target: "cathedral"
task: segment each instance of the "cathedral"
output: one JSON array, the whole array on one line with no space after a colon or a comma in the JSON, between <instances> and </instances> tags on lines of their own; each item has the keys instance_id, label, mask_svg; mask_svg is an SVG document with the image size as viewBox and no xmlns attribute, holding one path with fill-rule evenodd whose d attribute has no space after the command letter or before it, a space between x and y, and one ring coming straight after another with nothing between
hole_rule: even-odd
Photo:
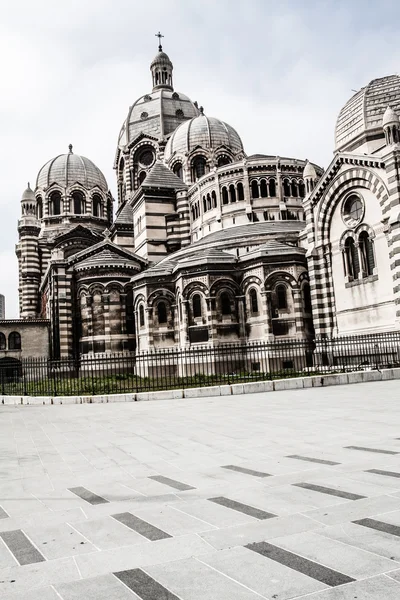
<instances>
[{"instance_id":1,"label":"cathedral","mask_svg":"<svg viewBox=\"0 0 400 600\"><path fill-rule=\"evenodd\" d=\"M51 159L39 170L34 188L28 187L22 195L18 245L20 320L13 323L19 349L24 355L24 336L38 329L49 329L49 352L53 358L145 352L151 350L279 340L297 340L399 330L400 309L400 77L395 75L374 80L354 95L341 110L336 124L334 159L325 171L309 160L261 154L247 155L239 134L230 124L209 115L186 95L174 89L172 62L161 46L150 66L152 89L131 104L119 134L114 163L119 198L113 198L103 173L91 160L76 153L71 145L66 153ZM7 351L7 336L0 331L0 350Z\"/></svg>"}]
</instances>

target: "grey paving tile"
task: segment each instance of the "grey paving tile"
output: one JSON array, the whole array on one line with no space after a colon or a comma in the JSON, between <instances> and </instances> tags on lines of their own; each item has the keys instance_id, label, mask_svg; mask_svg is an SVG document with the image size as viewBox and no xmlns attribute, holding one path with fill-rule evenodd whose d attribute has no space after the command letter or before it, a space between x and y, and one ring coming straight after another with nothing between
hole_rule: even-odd
<instances>
[{"instance_id":1,"label":"grey paving tile","mask_svg":"<svg viewBox=\"0 0 400 600\"><path fill-rule=\"evenodd\" d=\"M155 476L150 476L149 478L164 484L181 491L192 490L197 488L194 488L194 487L173 479L160 475L153 475Z\"/></svg>"},{"instance_id":2,"label":"grey paving tile","mask_svg":"<svg viewBox=\"0 0 400 600\"><path fill-rule=\"evenodd\" d=\"M374 519L368 518L353 521L354 524L366 527L389 534L395 536L400 537L400 526L393 525L385 522Z\"/></svg>"},{"instance_id":3,"label":"grey paving tile","mask_svg":"<svg viewBox=\"0 0 400 600\"><path fill-rule=\"evenodd\" d=\"M81 577L73 558L67 558L26 565L22 567L18 566L10 567L0 570L0 598L8 598L8 594L26 593L37 588L41 588L63 582L67 582L80 579Z\"/></svg>"},{"instance_id":4,"label":"grey paving tile","mask_svg":"<svg viewBox=\"0 0 400 600\"><path fill-rule=\"evenodd\" d=\"M74 556L95 551L96 549L86 538L81 535L66 523L55 525L46 525L26 528L25 530L28 536L45 557L49 560L59 559L63 557Z\"/></svg>"},{"instance_id":5,"label":"grey paving tile","mask_svg":"<svg viewBox=\"0 0 400 600\"><path fill-rule=\"evenodd\" d=\"M107 573L155 564L162 563L168 560L177 560L193 556L197 556L205 553L209 554L211 549L209 544L204 541L197 534L180 536L176 538L169 538L153 542L145 541L142 544L83 555L76 557L76 562L79 567L81 574L84 578Z\"/></svg>"},{"instance_id":6,"label":"grey paving tile","mask_svg":"<svg viewBox=\"0 0 400 600\"><path fill-rule=\"evenodd\" d=\"M97 548L101 550L106 550L114 548L118 548L124 546L128 546L143 542L143 536L138 533L121 522L108 516L98 519L82 521L73 524L73 527L87 539Z\"/></svg>"},{"instance_id":7,"label":"grey paving tile","mask_svg":"<svg viewBox=\"0 0 400 600\"><path fill-rule=\"evenodd\" d=\"M246 548L290 568L316 580L328 586L337 586L352 582L354 579L344 574L329 568L323 565L310 560L274 545L266 542L261 542L247 545Z\"/></svg>"},{"instance_id":8,"label":"grey paving tile","mask_svg":"<svg viewBox=\"0 0 400 600\"><path fill-rule=\"evenodd\" d=\"M273 539L288 534L317 529L321 527L317 522L302 515L291 515L291 516L254 522L227 528L202 533L198 534L213 547L217 549L223 549L245 545L248 543Z\"/></svg>"},{"instance_id":9,"label":"grey paving tile","mask_svg":"<svg viewBox=\"0 0 400 600\"><path fill-rule=\"evenodd\" d=\"M171 506L160 507L137 511L136 515L140 518L148 522L173 536L182 535L192 533L198 533L215 529L214 526L197 518L178 510ZM178 509L181 504L177 504Z\"/></svg>"},{"instance_id":10,"label":"grey paving tile","mask_svg":"<svg viewBox=\"0 0 400 600\"><path fill-rule=\"evenodd\" d=\"M399 454L399 452L388 450L383 449L366 447L358 446L345 446L345 448L350 449L368 452L386 454L390 455L394 455Z\"/></svg>"},{"instance_id":11,"label":"grey paving tile","mask_svg":"<svg viewBox=\"0 0 400 600\"><path fill-rule=\"evenodd\" d=\"M194 558L171 562L161 565L150 566L145 568L146 572L164 586L181 598L185 600L208 600L212 599L225 600L261 600L259 595Z\"/></svg>"},{"instance_id":12,"label":"grey paving tile","mask_svg":"<svg viewBox=\"0 0 400 600\"><path fill-rule=\"evenodd\" d=\"M383 513L399 509L399 499L388 495L378 497L362 499L356 502L349 502L335 506L327 507L305 512L305 516L309 515L313 519L318 521L326 525L330 525L352 521L361 518L371 517Z\"/></svg>"},{"instance_id":13,"label":"grey paving tile","mask_svg":"<svg viewBox=\"0 0 400 600\"><path fill-rule=\"evenodd\" d=\"M83 487L79 486L73 488L69 488L69 492L70 491L90 504L94 505L106 503L109 501L97 495Z\"/></svg>"},{"instance_id":14,"label":"grey paving tile","mask_svg":"<svg viewBox=\"0 0 400 600\"><path fill-rule=\"evenodd\" d=\"M365 472L372 473L384 476L396 478L400 478L400 472L387 471L379 469L369 469Z\"/></svg>"},{"instance_id":15,"label":"grey paving tile","mask_svg":"<svg viewBox=\"0 0 400 600\"><path fill-rule=\"evenodd\" d=\"M329 568L345 574L354 579L360 579L389 571L395 569L398 563L388 559L326 537L317 532L307 532L294 535L290 535L273 540L272 544L309 560L320 563Z\"/></svg>"},{"instance_id":16,"label":"grey paving tile","mask_svg":"<svg viewBox=\"0 0 400 600\"><path fill-rule=\"evenodd\" d=\"M20 565L27 565L40 562L45 561L44 557L31 542L21 530L15 530L11 531L0 532L0 536Z\"/></svg>"},{"instance_id":17,"label":"grey paving tile","mask_svg":"<svg viewBox=\"0 0 400 600\"><path fill-rule=\"evenodd\" d=\"M327 589L327 585L320 582L298 571L292 569L278 562L265 557L244 547L237 547L198 557L200 561L219 571L267 598L277 598L283 600L312 593L320 590Z\"/></svg>"},{"instance_id":18,"label":"grey paving tile","mask_svg":"<svg viewBox=\"0 0 400 600\"><path fill-rule=\"evenodd\" d=\"M19 564L17 560L10 550L6 545L2 539L0 537L0 569L7 567L11 567L16 565Z\"/></svg>"},{"instance_id":19,"label":"grey paving tile","mask_svg":"<svg viewBox=\"0 0 400 600\"><path fill-rule=\"evenodd\" d=\"M242 513L261 520L272 518L276 517L276 514L270 513L252 506L224 497L216 497L214 498L209 498L209 501Z\"/></svg>"},{"instance_id":20,"label":"grey paving tile","mask_svg":"<svg viewBox=\"0 0 400 600\"><path fill-rule=\"evenodd\" d=\"M315 463L323 464L333 466L341 464L338 462L328 460L309 457L305 456L295 455L288 455L287 458L290 458L308 462Z\"/></svg>"},{"instance_id":21,"label":"grey paving tile","mask_svg":"<svg viewBox=\"0 0 400 600\"><path fill-rule=\"evenodd\" d=\"M400 596L400 585L384 575L367 579L363 581L358 581L344 586L313 594L310 598L304 600L353 600L357 598L361 600L397 600Z\"/></svg>"},{"instance_id":22,"label":"grey paving tile","mask_svg":"<svg viewBox=\"0 0 400 600\"><path fill-rule=\"evenodd\" d=\"M57 593L54 588L50 586L46 586L31 590L27 592L19 593L11 593L7 594L7 600L60 600L60 597Z\"/></svg>"},{"instance_id":23,"label":"grey paving tile","mask_svg":"<svg viewBox=\"0 0 400 600\"><path fill-rule=\"evenodd\" d=\"M114 573L114 575L139 597L143 600L153 600L156 598L162 600L180 600L176 595L172 593L142 570L140 569L132 569Z\"/></svg>"},{"instance_id":24,"label":"grey paving tile","mask_svg":"<svg viewBox=\"0 0 400 600\"><path fill-rule=\"evenodd\" d=\"M336 489L318 485L307 483L295 483L294 486L326 494L334 496L351 500L358 500L366 497L361 495L351 493Z\"/></svg>"},{"instance_id":25,"label":"grey paving tile","mask_svg":"<svg viewBox=\"0 0 400 600\"><path fill-rule=\"evenodd\" d=\"M126 588L117 578L110 574L72 582L64 584L60 584L55 587L63 600L133 600L138 597Z\"/></svg>"},{"instance_id":26,"label":"grey paving tile","mask_svg":"<svg viewBox=\"0 0 400 600\"><path fill-rule=\"evenodd\" d=\"M9 517L9 516L5 510L0 506L0 519L5 519Z\"/></svg>"},{"instance_id":27,"label":"grey paving tile","mask_svg":"<svg viewBox=\"0 0 400 600\"><path fill-rule=\"evenodd\" d=\"M163 539L171 537L169 534L163 531L144 520L130 513L126 512L127 513L123 513L112 515L112 517L127 527L138 533L149 540L152 541Z\"/></svg>"},{"instance_id":28,"label":"grey paving tile","mask_svg":"<svg viewBox=\"0 0 400 600\"><path fill-rule=\"evenodd\" d=\"M267 477L271 477L271 474L259 471L254 470L247 468L234 465L226 465L222 467L222 468L230 470L249 475L256 477L262 478Z\"/></svg>"},{"instance_id":29,"label":"grey paving tile","mask_svg":"<svg viewBox=\"0 0 400 600\"><path fill-rule=\"evenodd\" d=\"M318 531L319 535L324 536L378 555L383 556L393 561L400 562L400 545L397 538L383 532L368 528L359 526L352 523L346 523L327 527ZM393 567L396 568L396 563Z\"/></svg>"}]
</instances>

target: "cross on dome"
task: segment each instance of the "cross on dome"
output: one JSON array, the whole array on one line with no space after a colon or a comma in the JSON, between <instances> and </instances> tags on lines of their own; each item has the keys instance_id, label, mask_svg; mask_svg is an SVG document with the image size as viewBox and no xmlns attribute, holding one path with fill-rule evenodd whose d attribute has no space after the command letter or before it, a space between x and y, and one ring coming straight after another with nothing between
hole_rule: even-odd
<instances>
[{"instance_id":1,"label":"cross on dome","mask_svg":"<svg viewBox=\"0 0 400 600\"><path fill-rule=\"evenodd\" d=\"M160 33L160 31L154 36L158 37L159 41L159 45L158 49L161 53L162 49L162 45L161 41L163 37L166 37Z\"/></svg>"}]
</instances>

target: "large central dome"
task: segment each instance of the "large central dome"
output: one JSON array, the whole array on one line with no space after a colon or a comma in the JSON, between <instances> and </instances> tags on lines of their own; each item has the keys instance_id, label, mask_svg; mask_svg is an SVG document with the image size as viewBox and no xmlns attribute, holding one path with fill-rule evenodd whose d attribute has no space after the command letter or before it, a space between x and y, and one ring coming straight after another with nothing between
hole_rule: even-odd
<instances>
[{"instance_id":1,"label":"large central dome","mask_svg":"<svg viewBox=\"0 0 400 600\"><path fill-rule=\"evenodd\" d=\"M120 149L124 149L141 135L150 136L160 141L168 138L171 133L185 120L193 118L200 113L197 107L185 94L174 92L172 76L173 66L168 56L160 45L158 53L151 63L150 69L152 73L153 89L151 93L140 97L129 109L128 115L119 133L118 145Z\"/></svg>"},{"instance_id":2,"label":"large central dome","mask_svg":"<svg viewBox=\"0 0 400 600\"><path fill-rule=\"evenodd\" d=\"M385 138L382 127L382 120L385 110L389 106L396 112L400 112L400 76L394 75L373 80L355 94L345 105L340 112L336 123L335 140L336 150L347 151L352 151L366 142Z\"/></svg>"}]
</instances>

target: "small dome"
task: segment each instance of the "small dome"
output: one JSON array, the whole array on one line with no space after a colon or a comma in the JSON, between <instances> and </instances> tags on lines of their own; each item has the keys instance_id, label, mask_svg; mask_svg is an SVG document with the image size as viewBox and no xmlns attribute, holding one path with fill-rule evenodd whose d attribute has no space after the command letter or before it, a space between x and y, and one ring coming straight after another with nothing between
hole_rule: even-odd
<instances>
[{"instance_id":1,"label":"small dome","mask_svg":"<svg viewBox=\"0 0 400 600\"><path fill-rule=\"evenodd\" d=\"M150 67L151 68L155 65L159 63L170 63L172 66L172 63L169 57L165 52L161 51L160 50L153 60Z\"/></svg>"},{"instance_id":2,"label":"small dome","mask_svg":"<svg viewBox=\"0 0 400 600\"><path fill-rule=\"evenodd\" d=\"M70 144L70 150L68 154L62 154L47 162L39 171L37 178L36 186L42 188L46 188L55 182L62 187L65 188L75 183L79 183L85 188L89 190L97 186L104 191L108 191L108 186L105 177L97 166L87 158L79 155L72 152L72 147Z\"/></svg>"},{"instance_id":3,"label":"small dome","mask_svg":"<svg viewBox=\"0 0 400 600\"><path fill-rule=\"evenodd\" d=\"M399 117L390 106L388 106L383 116L382 125L383 126L391 124L399 123L400 121Z\"/></svg>"},{"instance_id":4,"label":"small dome","mask_svg":"<svg viewBox=\"0 0 400 600\"><path fill-rule=\"evenodd\" d=\"M189 153L199 146L207 150L216 149L221 146L225 146L232 151L234 155L244 152L242 141L235 129L226 123L214 117L208 117L201 113L200 115L185 122L177 128L169 140L165 150L165 160L168 161L175 153L184 155Z\"/></svg>"},{"instance_id":5,"label":"small dome","mask_svg":"<svg viewBox=\"0 0 400 600\"><path fill-rule=\"evenodd\" d=\"M306 164L303 171L303 177L305 178L309 178L316 179L317 177L317 175L316 171L314 167L311 162L307 160Z\"/></svg>"},{"instance_id":6,"label":"small dome","mask_svg":"<svg viewBox=\"0 0 400 600\"><path fill-rule=\"evenodd\" d=\"M21 201L35 201L35 196L33 191L30 186L30 185L29 181L26 190L23 192Z\"/></svg>"},{"instance_id":7,"label":"small dome","mask_svg":"<svg viewBox=\"0 0 400 600\"><path fill-rule=\"evenodd\" d=\"M382 119L388 104L396 111L400 112L400 75L393 75L373 80L353 96L342 108L337 119L335 135L336 145L336 150L346 151L348 149L352 150L363 144L366 138L373 137L378 133L383 139Z\"/></svg>"}]
</instances>

